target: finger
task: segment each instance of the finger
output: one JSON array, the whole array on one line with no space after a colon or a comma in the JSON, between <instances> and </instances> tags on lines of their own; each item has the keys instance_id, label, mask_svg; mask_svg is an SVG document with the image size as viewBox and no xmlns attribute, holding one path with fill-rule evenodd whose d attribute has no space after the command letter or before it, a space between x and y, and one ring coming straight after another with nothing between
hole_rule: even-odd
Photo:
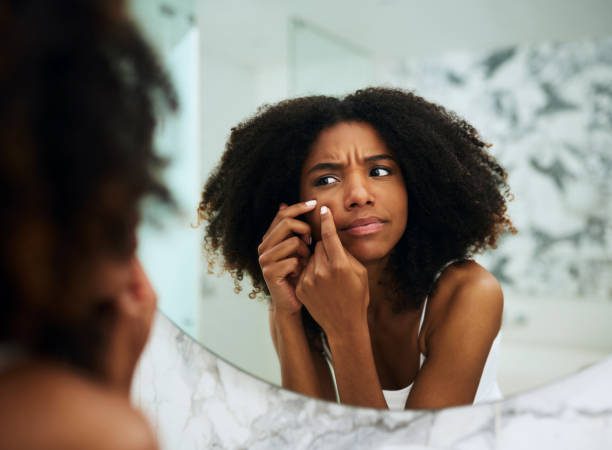
<instances>
[{"instance_id":1,"label":"finger","mask_svg":"<svg viewBox=\"0 0 612 450\"><path fill-rule=\"evenodd\" d=\"M307 260L310 256L310 251L304 242L296 236L291 237L293 238L286 239L275 246L267 250L259 256L259 264L262 266L273 263L292 256L296 256L302 259Z\"/></svg>"},{"instance_id":2,"label":"finger","mask_svg":"<svg viewBox=\"0 0 612 450\"><path fill-rule=\"evenodd\" d=\"M338 261L346 258L345 252L337 232L331 211L328 207L322 206L320 210L321 212L321 240L328 258L331 261Z\"/></svg>"},{"instance_id":3,"label":"finger","mask_svg":"<svg viewBox=\"0 0 612 450\"><path fill-rule=\"evenodd\" d=\"M311 227L307 223L297 219L291 218L285 218L274 227L262 241L258 248L258 252L260 255L272 248L281 242L296 235L311 235Z\"/></svg>"},{"instance_id":4,"label":"finger","mask_svg":"<svg viewBox=\"0 0 612 450\"><path fill-rule=\"evenodd\" d=\"M306 273L311 275L314 274L315 262L313 256L310 256L306 261L306 263L302 271L302 276Z\"/></svg>"},{"instance_id":5,"label":"finger","mask_svg":"<svg viewBox=\"0 0 612 450\"><path fill-rule=\"evenodd\" d=\"M297 279L296 286L296 294L301 302L302 300L298 294L298 291L302 291L307 283L306 280L312 280L314 277L314 257L310 257L306 264L302 269Z\"/></svg>"},{"instance_id":6,"label":"finger","mask_svg":"<svg viewBox=\"0 0 612 450\"><path fill-rule=\"evenodd\" d=\"M268 266L262 269L265 280L270 283L280 283L285 282L287 277L292 275L294 276L299 273L300 265L299 259L294 257L282 260Z\"/></svg>"},{"instance_id":7,"label":"finger","mask_svg":"<svg viewBox=\"0 0 612 450\"><path fill-rule=\"evenodd\" d=\"M322 242L323 241L319 241L316 245L313 254L312 258L314 271L322 269L328 265L328 258Z\"/></svg>"},{"instance_id":8,"label":"finger","mask_svg":"<svg viewBox=\"0 0 612 450\"><path fill-rule=\"evenodd\" d=\"M296 203L292 205L283 207L284 203L281 203L279 210L269 226L268 231L272 230L280 221L287 217L294 218L311 211L315 208L316 204L316 200L308 200L310 201Z\"/></svg>"}]
</instances>

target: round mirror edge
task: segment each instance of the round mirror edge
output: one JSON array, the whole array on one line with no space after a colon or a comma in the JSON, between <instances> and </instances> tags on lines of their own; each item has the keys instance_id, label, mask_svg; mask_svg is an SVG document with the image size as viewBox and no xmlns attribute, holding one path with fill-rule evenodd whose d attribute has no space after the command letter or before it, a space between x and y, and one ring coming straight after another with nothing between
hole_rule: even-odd
<instances>
[{"instance_id":1,"label":"round mirror edge","mask_svg":"<svg viewBox=\"0 0 612 450\"><path fill-rule=\"evenodd\" d=\"M322 402L327 405L334 405L338 407L356 410L375 411L383 413L386 412L395 414L410 413L430 413L434 414L442 411L492 406L516 400L523 396L527 396L535 394L546 389L568 381L581 373L588 371L600 365L606 364L612 357L612 352L600 360L589 364L569 374L562 375L551 381L528 388L523 391L510 394L498 400L487 401L475 404L451 406L441 408L437 408L394 410L387 410L367 407L363 407L343 404L308 396L298 392L293 391L271 382L251 373L210 349L206 345L195 338L184 330L162 310L158 308L159 315L169 322L175 329L213 357L223 362L241 375L257 381L277 391L283 391L297 396L306 400Z\"/></svg>"}]
</instances>

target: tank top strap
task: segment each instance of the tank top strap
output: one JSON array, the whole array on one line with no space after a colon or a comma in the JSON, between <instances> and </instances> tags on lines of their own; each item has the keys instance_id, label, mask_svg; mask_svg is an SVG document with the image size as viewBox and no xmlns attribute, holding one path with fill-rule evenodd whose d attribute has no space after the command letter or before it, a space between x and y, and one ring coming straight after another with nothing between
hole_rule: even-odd
<instances>
[{"instance_id":1,"label":"tank top strap","mask_svg":"<svg viewBox=\"0 0 612 450\"><path fill-rule=\"evenodd\" d=\"M424 322L425 314L427 306L429 296L427 296L424 301L421 312L419 325L418 332L418 336L420 336L422 327Z\"/></svg>"},{"instance_id":2,"label":"tank top strap","mask_svg":"<svg viewBox=\"0 0 612 450\"><path fill-rule=\"evenodd\" d=\"M464 261L464 259L455 259L449 261L443 265L441 269L437 272L433 279L429 292L423 303L420 319L418 331L418 335L420 336L426 312L428 301L434 286L444 271L450 266L455 263L460 261Z\"/></svg>"},{"instance_id":3,"label":"tank top strap","mask_svg":"<svg viewBox=\"0 0 612 450\"><path fill-rule=\"evenodd\" d=\"M446 269L450 266L458 262L466 261L466 259L454 259L445 263L438 271L434 277L430 287L430 295L436 283Z\"/></svg>"},{"instance_id":4,"label":"tank top strap","mask_svg":"<svg viewBox=\"0 0 612 450\"><path fill-rule=\"evenodd\" d=\"M335 375L335 369L334 371L332 356L325 333L321 329L320 333L320 337L322 346L322 354L327 364L330 374L332 378L332 382L334 389L335 398L337 403L340 403L340 399L339 392Z\"/></svg>"}]
</instances>

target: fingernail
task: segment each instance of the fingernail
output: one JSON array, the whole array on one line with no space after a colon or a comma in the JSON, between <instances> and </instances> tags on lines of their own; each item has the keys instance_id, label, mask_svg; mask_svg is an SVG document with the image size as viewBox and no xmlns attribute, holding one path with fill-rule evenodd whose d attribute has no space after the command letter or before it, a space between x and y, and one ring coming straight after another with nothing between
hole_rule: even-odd
<instances>
[{"instance_id":1,"label":"fingernail","mask_svg":"<svg viewBox=\"0 0 612 450\"><path fill-rule=\"evenodd\" d=\"M308 207L312 207L316 205L317 201L315 200L308 200L310 201L306 201L305 204Z\"/></svg>"},{"instance_id":2,"label":"fingernail","mask_svg":"<svg viewBox=\"0 0 612 450\"><path fill-rule=\"evenodd\" d=\"M323 215L327 214L329 210L328 211L328 207L324 206L322 206L320 210L321 215Z\"/></svg>"},{"instance_id":3,"label":"fingernail","mask_svg":"<svg viewBox=\"0 0 612 450\"><path fill-rule=\"evenodd\" d=\"M312 236L310 235L309 234L307 238L308 240L308 245L311 245L312 243Z\"/></svg>"}]
</instances>

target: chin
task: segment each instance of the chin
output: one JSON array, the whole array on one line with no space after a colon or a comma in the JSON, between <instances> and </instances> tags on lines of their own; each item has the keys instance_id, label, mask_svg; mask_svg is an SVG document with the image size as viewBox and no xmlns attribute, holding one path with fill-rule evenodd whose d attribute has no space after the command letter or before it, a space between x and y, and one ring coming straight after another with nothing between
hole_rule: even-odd
<instances>
[{"instance_id":1,"label":"chin","mask_svg":"<svg viewBox=\"0 0 612 450\"><path fill-rule=\"evenodd\" d=\"M392 249L385 246L378 242L354 242L345 247L351 254L357 260L364 265L366 265L380 261L386 258L390 253Z\"/></svg>"}]
</instances>

